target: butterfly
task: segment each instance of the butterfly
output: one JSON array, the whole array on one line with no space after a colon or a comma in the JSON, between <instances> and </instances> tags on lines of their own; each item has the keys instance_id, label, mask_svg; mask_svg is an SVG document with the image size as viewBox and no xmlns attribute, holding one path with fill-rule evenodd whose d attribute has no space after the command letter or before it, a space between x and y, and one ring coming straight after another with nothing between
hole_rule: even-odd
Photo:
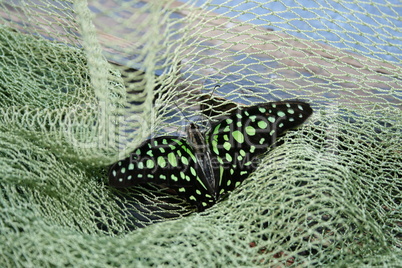
<instances>
[{"instance_id":1,"label":"butterfly","mask_svg":"<svg viewBox=\"0 0 402 268\"><path fill-rule=\"evenodd\" d=\"M287 130L301 124L311 115L313 111L309 104L299 101L278 101L251 106L239 107L228 115L219 117L205 132L201 131L197 125L192 122L186 129L187 137L171 136L160 136L145 141L125 159L119 161L111 166L109 172L109 184L113 187L119 188L151 183L164 186L174 190L178 195L197 207L198 211L204 211L238 186L257 168L261 154L265 153L269 147L275 143L276 138Z\"/></svg>"}]
</instances>

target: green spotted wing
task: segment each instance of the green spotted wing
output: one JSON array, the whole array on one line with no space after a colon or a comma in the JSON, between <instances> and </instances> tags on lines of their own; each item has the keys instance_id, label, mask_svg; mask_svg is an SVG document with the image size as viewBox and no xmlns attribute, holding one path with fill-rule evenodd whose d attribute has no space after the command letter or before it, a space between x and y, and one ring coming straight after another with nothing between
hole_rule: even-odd
<instances>
[{"instance_id":1,"label":"green spotted wing","mask_svg":"<svg viewBox=\"0 0 402 268\"><path fill-rule=\"evenodd\" d=\"M297 101L285 101L266 103L237 109L228 116L219 118L204 135L195 124L191 124L187 130L187 138L167 136L154 138L146 141L127 158L118 162L111 167L109 175L110 185L116 187L128 187L144 183L151 183L164 185L173 189L190 203L197 206L199 212L211 206L225 194L231 191L241 183L258 165L259 160L258 156L265 152L283 132L302 123L313 113L309 104Z\"/></svg>"},{"instance_id":2,"label":"green spotted wing","mask_svg":"<svg viewBox=\"0 0 402 268\"><path fill-rule=\"evenodd\" d=\"M207 144L210 144L210 150L218 165L219 171L216 171L219 175L216 182L218 191L216 196L216 200L226 193L231 191L236 187L256 169L259 163L259 156L267 151L268 147L272 146L275 142L277 137L290 128L296 127L302 123L312 114L312 110L309 104L297 101L285 101L283 102L275 102L262 104L254 106L236 109L230 116L222 117L217 124L213 125L206 135Z\"/></svg>"},{"instance_id":3,"label":"green spotted wing","mask_svg":"<svg viewBox=\"0 0 402 268\"><path fill-rule=\"evenodd\" d=\"M169 136L163 136L147 140L143 143L128 157L112 165L109 172L109 181L110 185L117 188L130 187L140 184L146 184L150 183L165 186L175 190L178 195L183 197L192 204L197 206L198 210L201 211L215 203L215 199L210 193L205 182L205 178L198 164L195 152L186 139L181 137Z\"/></svg>"}]
</instances>

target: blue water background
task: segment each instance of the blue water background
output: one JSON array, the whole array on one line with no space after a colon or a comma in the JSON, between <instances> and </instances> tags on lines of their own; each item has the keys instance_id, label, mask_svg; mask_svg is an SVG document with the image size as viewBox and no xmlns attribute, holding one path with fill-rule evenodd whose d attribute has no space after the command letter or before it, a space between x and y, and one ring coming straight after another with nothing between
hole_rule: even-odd
<instances>
[{"instance_id":1,"label":"blue water background","mask_svg":"<svg viewBox=\"0 0 402 268\"><path fill-rule=\"evenodd\" d=\"M296 1L292 0L270 1L255 0L251 1L241 0L233 0L227 1L215 0L205 1L183 0L183 2L193 3L198 6L202 6L207 9L226 16L292 35L324 43L362 55L394 62L398 64L402 64L402 2L398 0L387 1L381 0L334 0L316 1L310 0Z\"/></svg>"}]
</instances>

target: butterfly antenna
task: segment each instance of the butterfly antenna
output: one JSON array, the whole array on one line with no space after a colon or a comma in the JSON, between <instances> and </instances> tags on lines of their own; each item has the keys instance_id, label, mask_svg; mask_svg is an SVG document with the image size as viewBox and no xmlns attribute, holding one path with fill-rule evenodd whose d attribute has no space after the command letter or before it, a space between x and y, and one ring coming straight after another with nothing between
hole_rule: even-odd
<instances>
[{"instance_id":1,"label":"butterfly antenna","mask_svg":"<svg viewBox=\"0 0 402 268\"><path fill-rule=\"evenodd\" d=\"M217 88L221 87L221 85L215 85L208 98L206 101L209 101L213 99L213 95L215 92ZM209 121L212 114L213 110L213 109L211 106L210 111L208 115L206 115L208 119ZM183 114L186 119L190 122L191 122L187 117ZM204 125L204 128L205 126L203 122L202 125ZM176 106L177 107L178 107L176 103L175 102Z\"/></svg>"},{"instance_id":2,"label":"butterfly antenna","mask_svg":"<svg viewBox=\"0 0 402 268\"><path fill-rule=\"evenodd\" d=\"M221 87L221 85L215 85L215 86L212 91L209 97L210 98L206 100L206 102L211 101L213 99L213 95L215 92L217 88ZM209 122L211 117L213 110L212 104L209 108L210 110L208 115L206 115L208 119Z\"/></svg>"},{"instance_id":3,"label":"butterfly antenna","mask_svg":"<svg viewBox=\"0 0 402 268\"><path fill-rule=\"evenodd\" d=\"M178 106L177 101L178 100L174 100L174 106L180 111L182 115L185 119L187 121L190 123L191 123L191 121L186 115L180 107Z\"/></svg>"},{"instance_id":4,"label":"butterfly antenna","mask_svg":"<svg viewBox=\"0 0 402 268\"><path fill-rule=\"evenodd\" d=\"M174 100L174 104L178 110L182 113L183 117L190 123L192 122L186 115L183 111L179 106L177 103L177 100ZM217 88L221 87L221 85L215 85L215 86L212 91L210 95L208 100L206 101L212 100L213 96L213 95L215 92ZM212 108L211 106L209 114L207 115L208 119L209 120L212 114Z\"/></svg>"},{"instance_id":5,"label":"butterfly antenna","mask_svg":"<svg viewBox=\"0 0 402 268\"><path fill-rule=\"evenodd\" d=\"M217 88L221 87L221 85L215 85L215 86L212 91L210 95L209 101L210 100L212 100L213 95L215 92ZM208 118L210 118L212 113L212 109L213 110L211 106L210 112L208 116Z\"/></svg>"},{"instance_id":6,"label":"butterfly antenna","mask_svg":"<svg viewBox=\"0 0 402 268\"><path fill-rule=\"evenodd\" d=\"M183 112L184 110L180 108L178 104L177 105L177 101L175 98L174 103L175 107L180 111L182 115L185 119L186 120L191 124L192 123L192 119L191 121L190 118Z\"/></svg>"}]
</instances>

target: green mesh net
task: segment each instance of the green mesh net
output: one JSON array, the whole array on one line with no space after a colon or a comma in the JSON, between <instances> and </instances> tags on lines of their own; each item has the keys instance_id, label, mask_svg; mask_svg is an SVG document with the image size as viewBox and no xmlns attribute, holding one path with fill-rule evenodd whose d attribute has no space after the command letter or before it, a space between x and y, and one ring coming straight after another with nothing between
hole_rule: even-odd
<instances>
[{"instance_id":1,"label":"green mesh net","mask_svg":"<svg viewBox=\"0 0 402 268\"><path fill-rule=\"evenodd\" d=\"M346 23L357 27L333 31L338 41L301 37L307 30L286 31L286 27L272 30L269 20L257 25L258 13L236 1L227 1L218 6L203 1L185 4L175 1L107 1L0 1L0 137L0 262L2 267L37 267L72 266L77 267L178 266L182 267L219 266L309 267L313 265L344 267L402 266L402 136L400 38L375 33L377 29L399 29L391 22L401 11L400 3L370 4L381 10L388 10L366 22L358 21L354 16L364 2L355 2L358 9L341 13ZM184 128L192 121L210 121L238 105L250 105L285 99L296 99L310 102L315 112L306 123L280 138L280 145L268 151L258 169L226 199L199 214L166 188L143 185L130 190L117 190L108 186L108 167L118 160L124 158L149 136L185 135ZM301 6L292 7L287 1L260 3L243 1L264 8L265 14L280 17L287 26L296 20L269 6L280 3L294 15ZM358 26L371 28L371 45L347 41L346 36L363 35ZM390 48L380 52L392 58L383 59L371 49L385 44ZM352 43L362 44L367 50L350 52ZM329 7L317 5L311 12L326 11ZM297 17L299 21L309 24L309 18ZM241 20L241 14L251 15L249 20ZM332 18L323 16L321 20L332 23ZM218 16L219 7L227 11ZM339 49L338 43L349 49Z\"/></svg>"}]
</instances>

